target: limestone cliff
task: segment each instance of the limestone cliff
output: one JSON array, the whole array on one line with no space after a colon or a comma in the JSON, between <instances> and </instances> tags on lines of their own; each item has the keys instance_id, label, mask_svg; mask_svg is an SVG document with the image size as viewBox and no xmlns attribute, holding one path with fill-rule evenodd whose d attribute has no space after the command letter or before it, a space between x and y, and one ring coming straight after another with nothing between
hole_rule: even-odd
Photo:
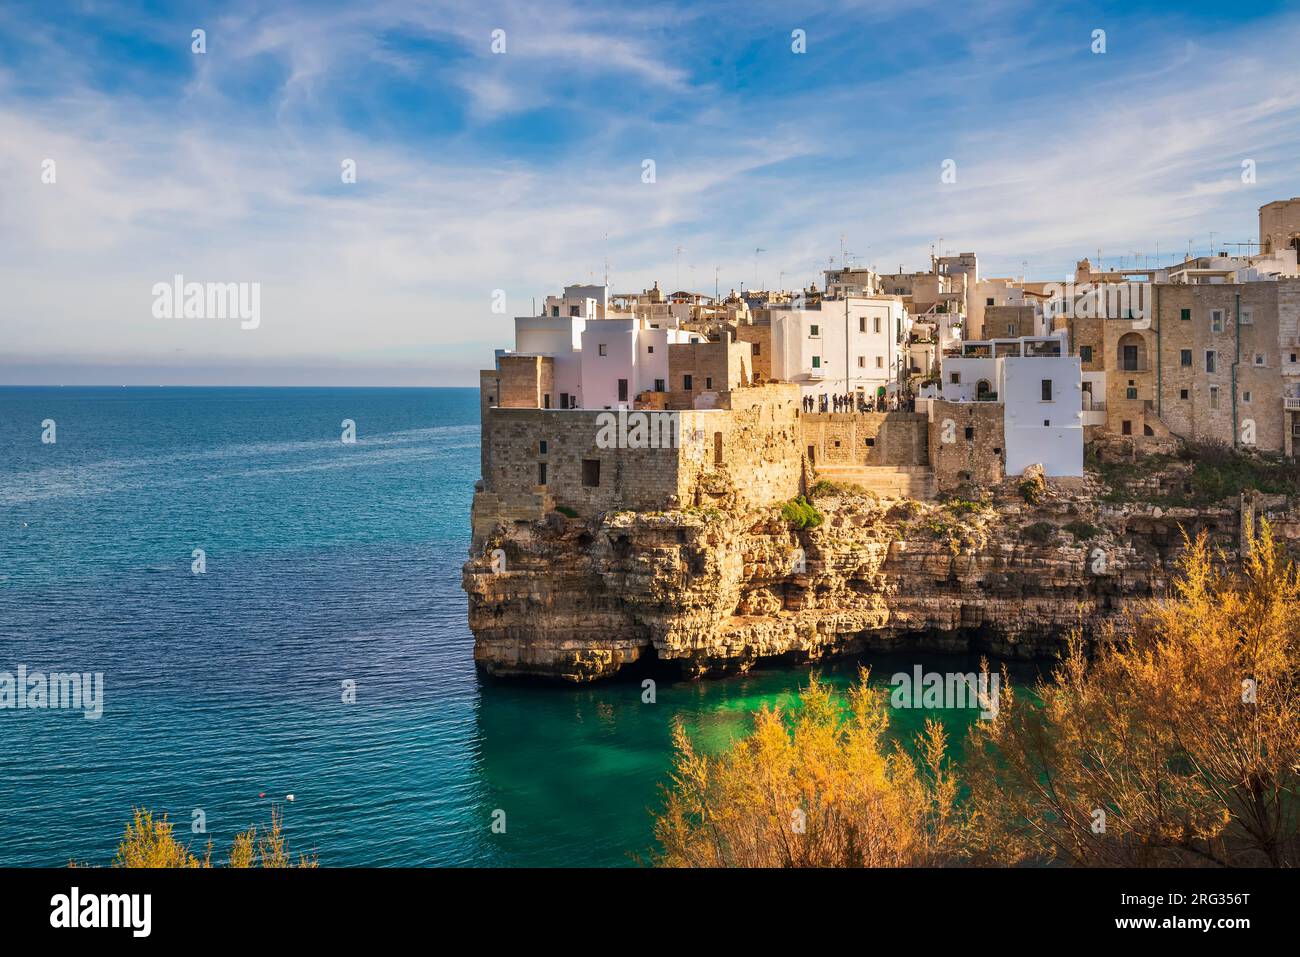
<instances>
[{"instance_id":1,"label":"limestone cliff","mask_svg":"<svg viewBox=\"0 0 1300 957\"><path fill-rule=\"evenodd\" d=\"M745 670L761 659L809 660L870 649L977 650L1005 657L1032 657L1054 652L1078 622L1091 630L1122 615L1126 604L1165 593L1183 535L1206 529L1229 554L1238 546L1242 516L1234 500L1214 507L1162 509L1152 505L1104 505L1095 476L1074 492L1052 487L1022 488L1023 479L1010 479L979 501L878 501L871 495L825 490L814 499L825 521L814 529L798 530L775 508L609 513L594 520L551 514L546 522L502 523L478 540L463 575L477 662L488 674L586 681L612 676L630 665L665 667L692 677ZM1282 501L1276 516L1285 535L1300 536L1300 520Z\"/></svg>"}]
</instances>

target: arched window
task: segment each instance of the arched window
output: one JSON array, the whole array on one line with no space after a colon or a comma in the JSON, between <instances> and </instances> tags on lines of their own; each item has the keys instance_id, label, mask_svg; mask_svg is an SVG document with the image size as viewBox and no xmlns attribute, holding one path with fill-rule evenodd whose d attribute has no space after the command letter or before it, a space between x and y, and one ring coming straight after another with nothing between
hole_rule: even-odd
<instances>
[{"instance_id":1,"label":"arched window","mask_svg":"<svg viewBox=\"0 0 1300 957\"><path fill-rule=\"evenodd\" d=\"M1119 369L1125 371L1148 371L1145 339L1139 334L1135 332L1129 332L1120 337L1117 344L1117 353L1116 358Z\"/></svg>"}]
</instances>

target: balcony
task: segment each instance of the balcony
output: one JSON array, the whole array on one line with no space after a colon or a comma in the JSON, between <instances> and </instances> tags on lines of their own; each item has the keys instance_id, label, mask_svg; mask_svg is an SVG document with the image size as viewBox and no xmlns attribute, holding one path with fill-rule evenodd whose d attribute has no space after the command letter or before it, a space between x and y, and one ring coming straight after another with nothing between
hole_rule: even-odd
<instances>
[{"instance_id":1,"label":"balcony","mask_svg":"<svg viewBox=\"0 0 1300 957\"><path fill-rule=\"evenodd\" d=\"M1284 409L1288 411L1300 411L1300 397L1292 397L1288 396L1283 398L1284 402Z\"/></svg>"}]
</instances>

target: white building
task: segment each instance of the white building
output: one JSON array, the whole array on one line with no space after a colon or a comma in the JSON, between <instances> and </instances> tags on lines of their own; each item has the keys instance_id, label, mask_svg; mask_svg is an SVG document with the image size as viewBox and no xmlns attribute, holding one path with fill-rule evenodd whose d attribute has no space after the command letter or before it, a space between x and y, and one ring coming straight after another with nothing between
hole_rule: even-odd
<instances>
[{"instance_id":1,"label":"white building","mask_svg":"<svg viewBox=\"0 0 1300 957\"><path fill-rule=\"evenodd\" d=\"M995 402L1003 407L1005 472L1009 475L1020 475L1029 464L1042 463L1046 476L1083 476L1083 382L1080 358L1070 355L1064 332L1055 335L964 342L961 355L942 357L940 386L923 391L922 396L957 402Z\"/></svg>"},{"instance_id":2,"label":"white building","mask_svg":"<svg viewBox=\"0 0 1300 957\"><path fill-rule=\"evenodd\" d=\"M905 342L910 329L910 320L899 298L880 296L822 300L816 308L771 308L772 343L771 378L799 384L805 394L848 393L877 394L879 387L893 392L904 373L906 354Z\"/></svg>"},{"instance_id":3,"label":"white building","mask_svg":"<svg viewBox=\"0 0 1300 957\"><path fill-rule=\"evenodd\" d=\"M668 344L701 340L701 335L676 328L659 328L648 316L610 311L607 288L603 286L566 286L563 296L547 296L540 316L515 317L515 350L497 350L497 357L508 354L549 356L553 359L557 408L615 409L625 405L630 408L638 392L668 391Z\"/></svg>"}]
</instances>

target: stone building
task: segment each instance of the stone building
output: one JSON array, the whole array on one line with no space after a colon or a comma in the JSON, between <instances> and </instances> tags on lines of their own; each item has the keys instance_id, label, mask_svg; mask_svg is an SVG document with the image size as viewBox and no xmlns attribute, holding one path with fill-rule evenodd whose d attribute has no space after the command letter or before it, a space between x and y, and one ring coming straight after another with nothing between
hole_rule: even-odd
<instances>
[{"instance_id":1,"label":"stone building","mask_svg":"<svg viewBox=\"0 0 1300 957\"><path fill-rule=\"evenodd\" d=\"M1288 249L1300 252L1300 196L1292 199L1273 201L1259 208L1259 236L1261 253L1269 254Z\"/></svg>"}]
</instances>

